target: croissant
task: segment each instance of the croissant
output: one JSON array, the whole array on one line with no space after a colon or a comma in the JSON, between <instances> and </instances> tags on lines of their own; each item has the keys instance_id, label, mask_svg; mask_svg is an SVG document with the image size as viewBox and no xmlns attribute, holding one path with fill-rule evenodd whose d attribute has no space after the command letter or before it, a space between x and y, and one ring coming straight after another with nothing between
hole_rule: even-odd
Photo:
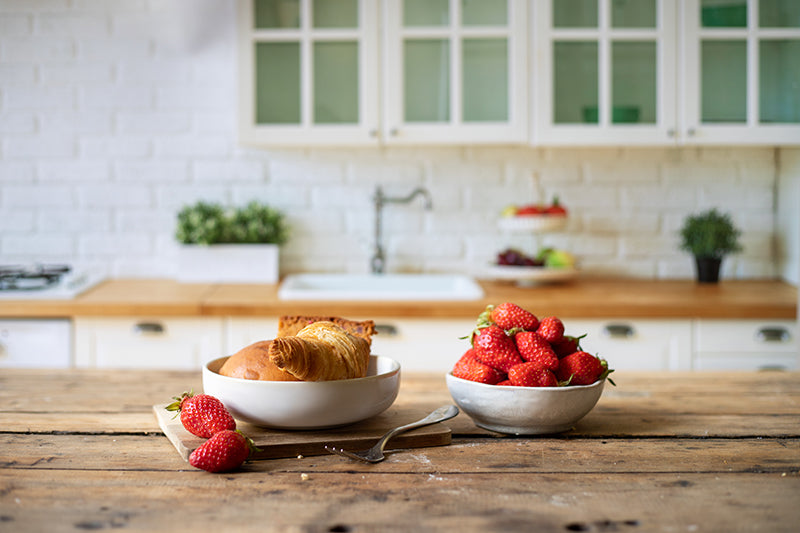
<instances>
[{"instance_id":1,"label":"croissant","mask_svg":"<svg viewBox=\"0 0 800 533\"><path fill-rule=\"evenodd\" d=\"M371 336L376 333L374 321L370 320L358 321L332 316L283 315L279 319L277 337L281 337L296 336L298 332L311 323L320 322L332 322L339 326L352 335L364 338L371 344Z\"/></svg>"},{"instance_id":2,"label":"croissant","mask_svg":"<svg viewBox=\"0 0 800 533\"><path fill-rule=\"evenodd\" d=\"M310 324L301 330L293 337L278 337L271 342L269 349L269 360L279 368L304 381L321 381L360 378L366 375L370 351L369 343L365 339L350 334L332 322L323 321Z\"/></svg>"},{"instance_id":3,"label":"croissant","mask_svg":"<svg viewBox=\"0 0 800 533\"><path fill-rule=\"evenodd\" d=\"M239 350L226 361L218 372L225 376L251 380L276 381L300 381L288 372L282 370L269 360L269 347L273 341L267 340L257 342Z\"/></svg>"}]
</instances>

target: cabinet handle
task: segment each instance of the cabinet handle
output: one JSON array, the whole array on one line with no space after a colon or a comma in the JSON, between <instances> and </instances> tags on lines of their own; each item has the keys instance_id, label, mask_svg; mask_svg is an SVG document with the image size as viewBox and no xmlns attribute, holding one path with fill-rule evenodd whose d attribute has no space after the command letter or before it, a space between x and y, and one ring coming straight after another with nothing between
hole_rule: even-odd
<instances>
[{"instance_id":1,"label":"cabinet handle","mask_svg":"<svg viewBox=\"0 0 800 533\"><path fill-rule=\"evenodd\" d=\"M391 324L376 324L375 329L376 333L382 336L391 337L395 337L399 336L399 329L395 325Z\"/></svg>"},{"instance_id":2,"label":"cabinet handle","mask_svg":"<svg viewBox=\"0 0 800 533\"><path fill-rule=\"evenodd\" d=\"M632 326L625 324L609 324L604 327L603 332L607 337L615 338L619 339L630 338L634 336L635 332L634 328Z\"/></svg>"},{"instance_id":3,"label":"cabinet handle","mask_svg":"<svg viewBox=\"0 0 800 533\"><path fill-rule=\"evenodd\" d=\"M790 342L791 337L790 333L783 327L763 327L765 328L760 328L756 334L756 338L759 342L782 343Z\"/></svg>"},{"instance_id":4,"label":"cabinet handle","mask_svg":"<svg viewBox=\"0 0 800 533\"><path fill-rule=\"evenodd\" d=\"M397 136L399 132L398 128L391 128L389 132L390 136Z\"/></svg>"},{"instance_id":5,"label":"cabinet handle","mask_svg":"<svg viewBox=\"0 0 800 533\"><path fill-rule=\"evenodd\" d=\"M165 332L165 328L162 323L152 322L140 322L135 325L133 329L135 334L139 335L146 334L162 334Z\"/></svg>"},{"instance_id":6,"label":"cabinet handle","mask_svg":"<svg viewBox=\"0 0 800 533\"><path fill-rule=\"evenodd\" d=\"M694 137L696 133L696 129L694 128L689 128L687 131L687 135L690 137Z\"/></svg>"}]
</instances>

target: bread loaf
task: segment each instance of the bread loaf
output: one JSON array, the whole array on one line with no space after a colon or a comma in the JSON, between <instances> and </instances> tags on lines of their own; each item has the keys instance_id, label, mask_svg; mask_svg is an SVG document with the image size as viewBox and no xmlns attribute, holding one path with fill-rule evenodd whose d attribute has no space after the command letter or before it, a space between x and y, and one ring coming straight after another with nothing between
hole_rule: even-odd
<instances>
[{"instance_id":1,"label":"bread loaf","mask_svg":"<svg viewBox=\"0 0 800 533\"><path fill-rule=\"evenodd\" d=\"M219 370L220 375L231 377L252 380L275 381L300 381L295 376L279 368L269 360L269 350L272 340L258 341L242 349L230 357Z\"/></svg>"}]
</instances>

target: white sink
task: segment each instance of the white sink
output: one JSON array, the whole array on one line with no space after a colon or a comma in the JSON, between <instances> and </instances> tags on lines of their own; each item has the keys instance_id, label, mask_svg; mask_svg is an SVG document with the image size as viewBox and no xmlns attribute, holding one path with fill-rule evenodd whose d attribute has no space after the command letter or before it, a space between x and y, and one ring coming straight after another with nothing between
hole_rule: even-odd
<instances>
[{"instance_id":1,"label":"white sink","mask_svg":"<svg viewBox=\"0 0 800 533\"><path fill-rule=\"evenodd\" d=\"M382 300L401 301L458 301L477 300L483 297L483 290L472 278L461 275L437 274L363 274L298 274L286 276L278 292L279 299L284 300L358 301L378 301Z\"/></svg>"}]
</instances>

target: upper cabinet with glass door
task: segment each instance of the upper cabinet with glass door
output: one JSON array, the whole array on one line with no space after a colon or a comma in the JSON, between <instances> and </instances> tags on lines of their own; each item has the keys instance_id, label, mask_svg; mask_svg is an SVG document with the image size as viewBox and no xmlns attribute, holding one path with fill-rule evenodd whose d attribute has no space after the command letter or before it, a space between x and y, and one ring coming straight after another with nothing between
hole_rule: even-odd
<instances>
[{"instance_id":1,"label":"upper cabinet with glass door","mask_svg":"<svg viewBox=\"0 0 800 533\"><path fill-rule=\"evenodd\" d=\"M239 27L240 136L243 143L267 145L330 144L376 144L379 131L378 102L378 21L377 0L240 0Z\"/></svg>"},{"instance_id":2,"label":"upper cabinet with glass door","mask_svg":"<svg viewBox=\"0 0 800 533\"><path fill-rule=\"evenodd\" d=\"M684 85L684 141L705 144L715 143L734 144L800 144L800 0L685 0L685 51L686 79Z\"/></svg>"},{"instance_id":3,"label":"upper cabinet with glass door","mask_svg":"<svg viewBox=\"0 0 800 533\"><path fill-rule=\"evenodd\" d=\"M527 44L525 0L384 0L384 102L383 141L392 144L417 143L436 144L469 143L523 143L527 141L527 117L526 50Z\"/></svg>"},{"instance_id":4,"label":"upper cabinet with glass door","mask_svg":"<svg viewBox=\"0 0 800 533\"><path fill-rule=\"evenodd\" d=\"M531 81L535 91L535 111L532 116L534 144L674 144L676 114L675 109L676 90L675 79L676 10L674 0L540 0L535 2L532 23L534 35Z\"/></svg>"}]
</instances>

